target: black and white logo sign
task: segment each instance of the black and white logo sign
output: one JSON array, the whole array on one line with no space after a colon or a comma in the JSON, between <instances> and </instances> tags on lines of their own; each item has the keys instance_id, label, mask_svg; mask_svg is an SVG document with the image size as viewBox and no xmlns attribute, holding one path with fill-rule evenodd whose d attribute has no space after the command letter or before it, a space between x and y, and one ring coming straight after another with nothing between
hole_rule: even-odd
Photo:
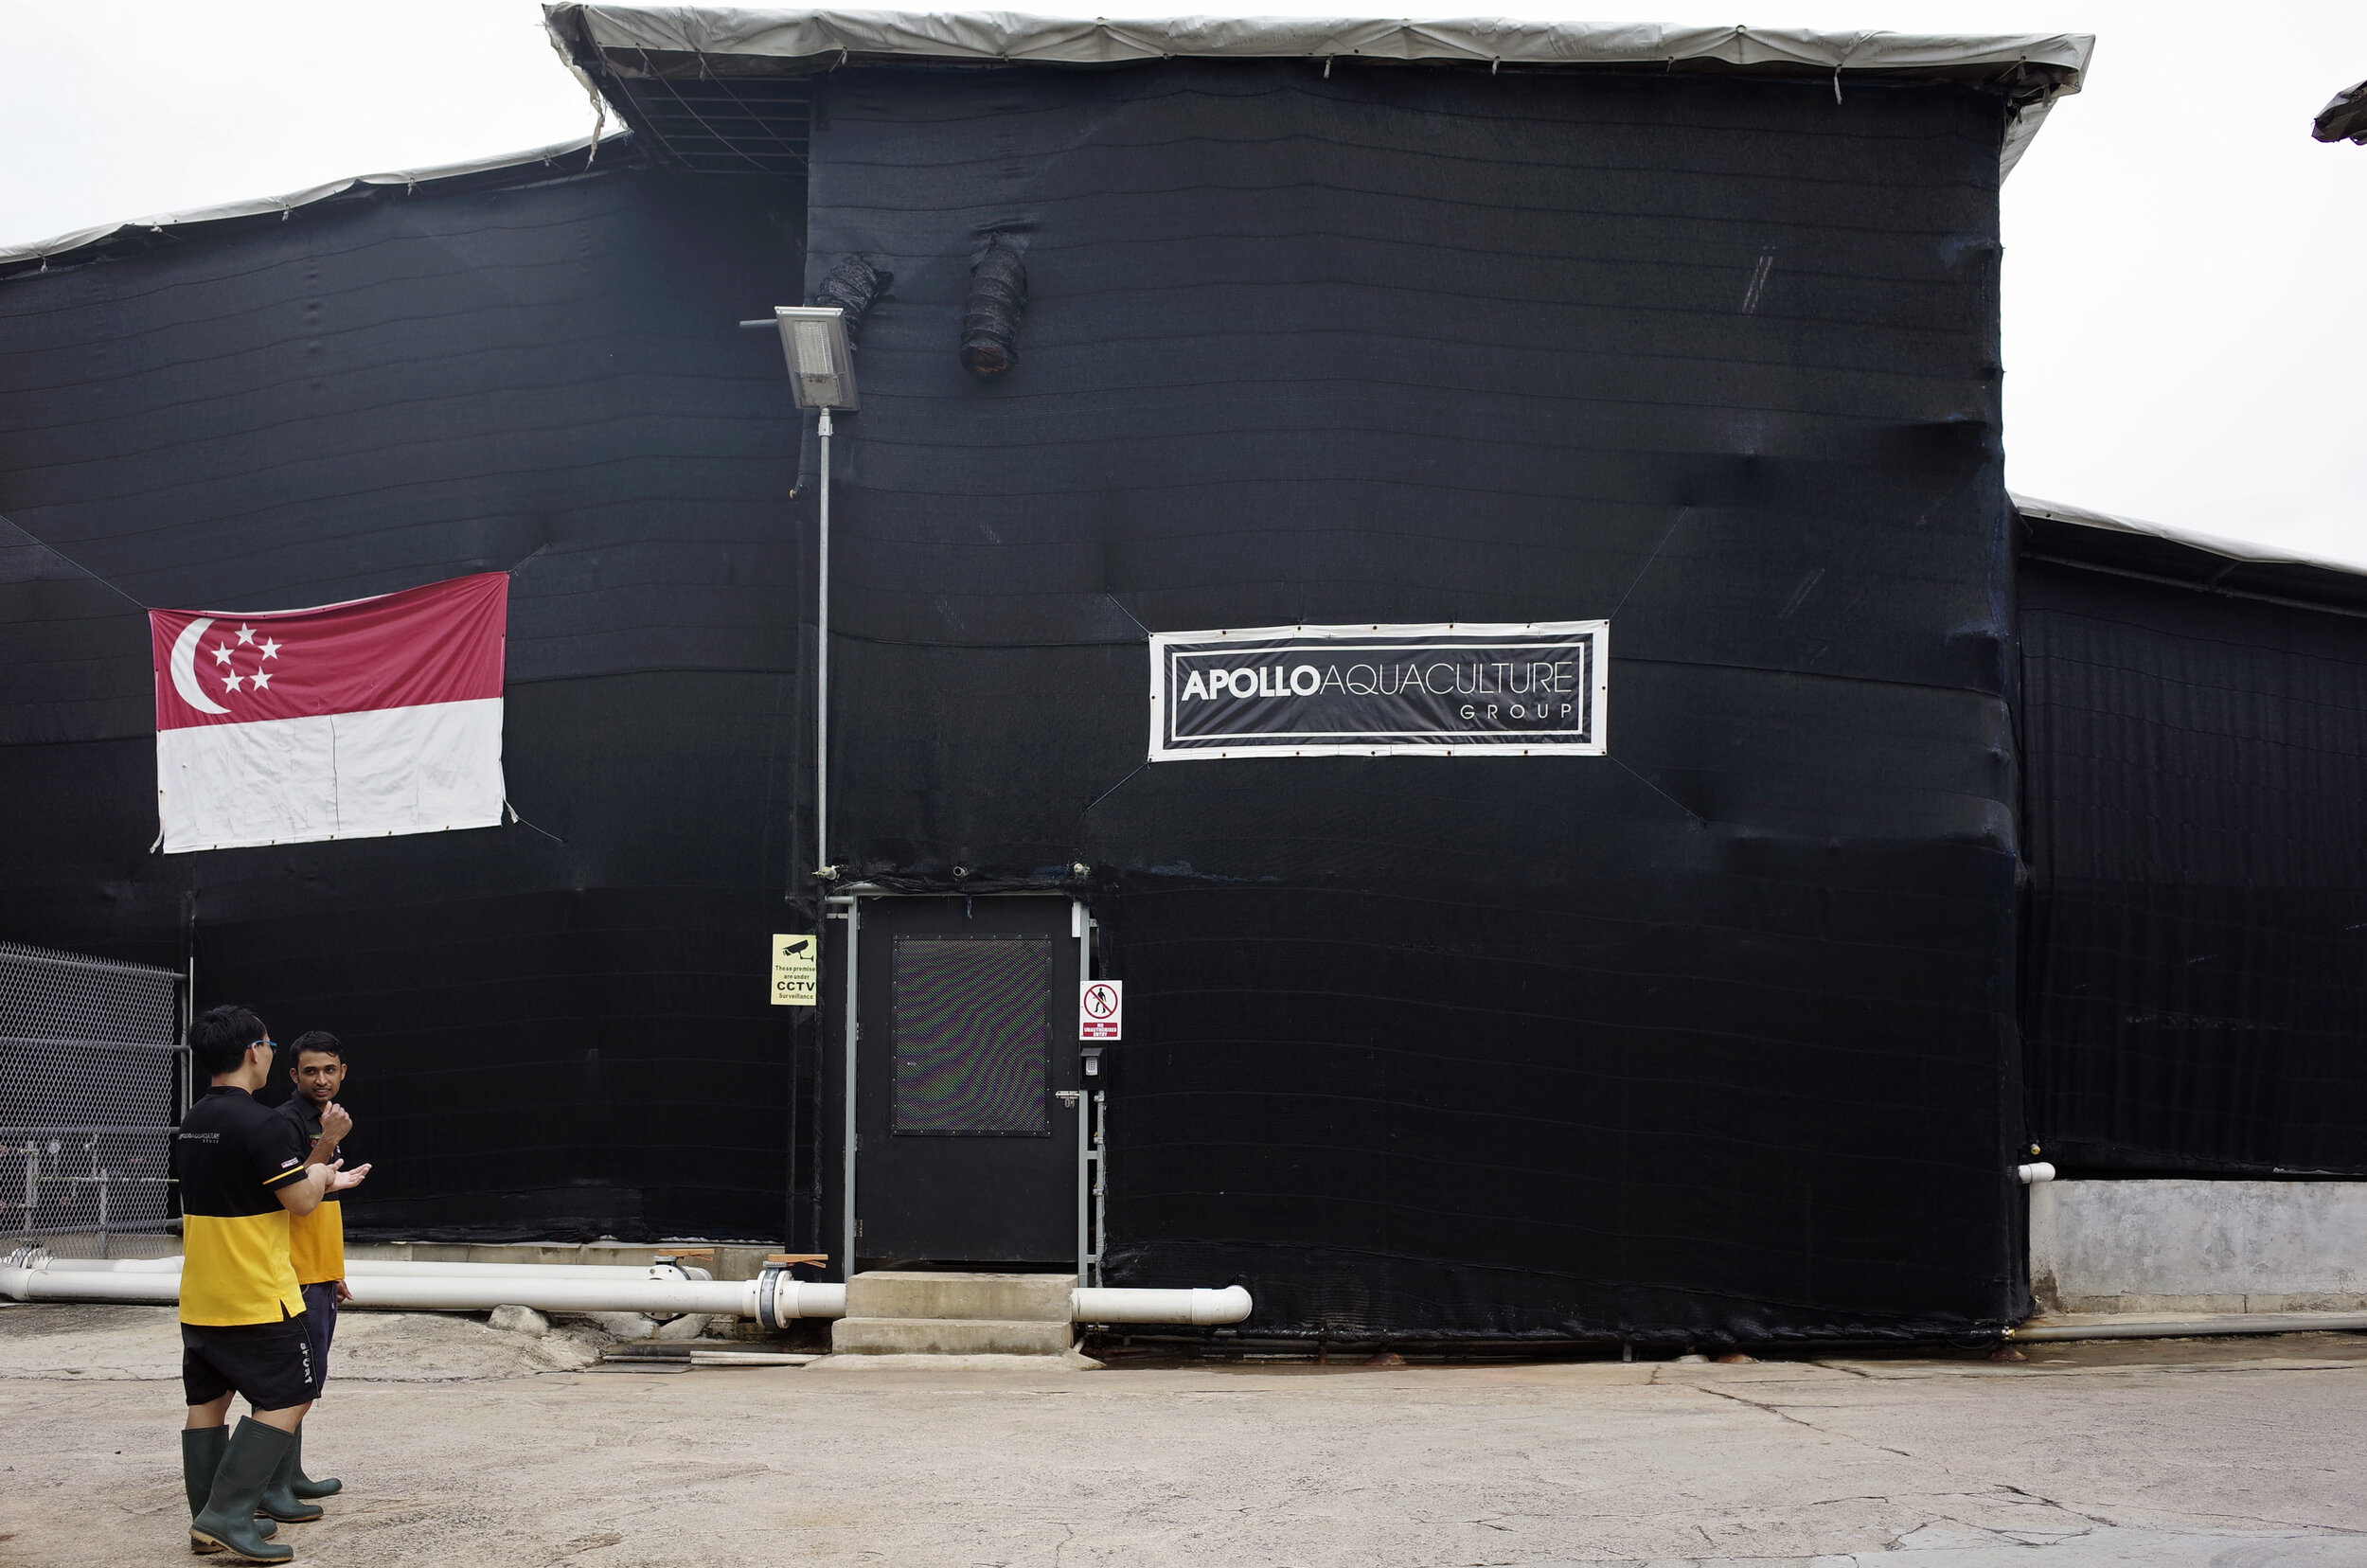
<instances>
[{"instance_id":1,"label":"black and white logo sign","mask_svg":"<svg viewBox=\"0 0 2367 1568\"><path fill-rule=\"evenodd\" d=\"M1604 754L1608 624L1605 620L1517 625L1333 626L1152 634L1150 760L1292 756L1535 756Z\"/></svg>"}]
</instances>

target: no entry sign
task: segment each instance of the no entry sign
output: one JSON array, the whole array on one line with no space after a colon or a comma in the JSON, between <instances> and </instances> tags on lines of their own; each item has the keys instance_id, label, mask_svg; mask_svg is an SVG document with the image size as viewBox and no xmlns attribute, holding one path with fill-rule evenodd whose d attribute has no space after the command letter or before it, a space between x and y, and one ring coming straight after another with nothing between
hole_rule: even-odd
<instances>
[{"instance_id":1,"label":"no entry sign","mask_svg":"<svg viewBox=\"0 0 2367 1568\"><path fill-rule=\"evenodd\" d=\"M1089 1041L1118 1041L1121 1037L1122 982L1103 980L1081 983L1079 992L1079 1039Z\"/></svg>"}]
</instances>

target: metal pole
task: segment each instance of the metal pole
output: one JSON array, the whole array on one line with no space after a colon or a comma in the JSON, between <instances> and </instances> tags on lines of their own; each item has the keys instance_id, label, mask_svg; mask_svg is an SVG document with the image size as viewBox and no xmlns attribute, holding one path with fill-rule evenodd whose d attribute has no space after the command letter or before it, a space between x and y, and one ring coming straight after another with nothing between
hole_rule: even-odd
<instances>
[{"instance_id":1,"label":"metal pole","mask_svg":"<svg viewBox=\"0 0 2367 1568\"><path fill-rule=\"evenodd\" d=\"M830 583L830 502L831 485L830 444L833 429L831 410L826 406L818 411L819 462L816 683L815 827L816 874L825 877L832 864L828 853L828 654Z\"/></svg>"},{"instance_id":2,"label":"metal pole","mask_svg":"<svg viewBox=\"0 0 2367 1568\"><path fill-rule=\"evenodd\" d=\"M861 899L847 900L844 1008L843 1235L845 1253L842 1264L842 1279L850 1282L856 1268L857 1238L856 1186L858 1145L857 1096L860 1027L857 1007L860 975L858 955Z\"/></svg>"},{"instance_id":3,"label":"metal pole","mask_svg":"<svg viewBox=\"0 0 2367 1568\"><path fill-rule=\"evenodd\" d=\"M1078 1084L1081 1091L1077 1097L1077 1243L1078 1286L1085 1287L1095 1285L1093 1246L1090 1224L1093 1168L1090 1134L1092 1093L1082 1077L1080 1057ZM1090 922L1081 900L1071 900L1072 935L1077 942L1077 978L1080 983L1092 980Z\"/></svg>"},{"instance_id":4,"label":"metal pole","mask_svg":"<svg viewBox=\"0 0 2367 1568\"><path fill-rule=\"evenodd\" d=\"M1094 1176L1094 1242L1091 1256L1091 1285L1101 1286L1106 1262L1107 1232L1108 1148L1106 1133L1106 1091L1095 1091L1091 1097L1095 1115L1093 1146Z\"/></svg>"}]
</instances>

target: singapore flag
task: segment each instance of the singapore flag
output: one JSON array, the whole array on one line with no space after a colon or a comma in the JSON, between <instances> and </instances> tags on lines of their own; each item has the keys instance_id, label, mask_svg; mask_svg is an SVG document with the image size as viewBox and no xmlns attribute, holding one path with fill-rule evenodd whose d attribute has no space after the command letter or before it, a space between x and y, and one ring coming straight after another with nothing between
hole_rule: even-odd
<instances>
[{"instance_id":1,"label":"singapore flag","mask_svg":"<svg viewBox=\"0 0 2367 1568\"><path fill-rule=\"evenodd\" d=\"M507 575L493 572L316 609L245 615L150 610L155 678L161 846L167 853L494 826L503 812L502 729Z\"/></svg>"}]
</instances>

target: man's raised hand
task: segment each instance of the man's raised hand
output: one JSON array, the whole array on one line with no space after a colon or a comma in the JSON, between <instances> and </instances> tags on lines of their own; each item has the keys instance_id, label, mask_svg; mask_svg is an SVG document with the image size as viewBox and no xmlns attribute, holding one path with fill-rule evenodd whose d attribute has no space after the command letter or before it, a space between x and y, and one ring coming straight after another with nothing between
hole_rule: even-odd
<instances>
[{"instance_id":1,"label":"man's raised hand","mask_svg":"<svg viewBox=\"0 0 2367 1568\"><path fill-rule=\"evenodd\" d=\"M334 1143L340 1143L350 1131L353 1125L351 1115L336 1103L331 1102L323 1109L320 1119L323 1135Z\"/></svg>"}]
</instances>

